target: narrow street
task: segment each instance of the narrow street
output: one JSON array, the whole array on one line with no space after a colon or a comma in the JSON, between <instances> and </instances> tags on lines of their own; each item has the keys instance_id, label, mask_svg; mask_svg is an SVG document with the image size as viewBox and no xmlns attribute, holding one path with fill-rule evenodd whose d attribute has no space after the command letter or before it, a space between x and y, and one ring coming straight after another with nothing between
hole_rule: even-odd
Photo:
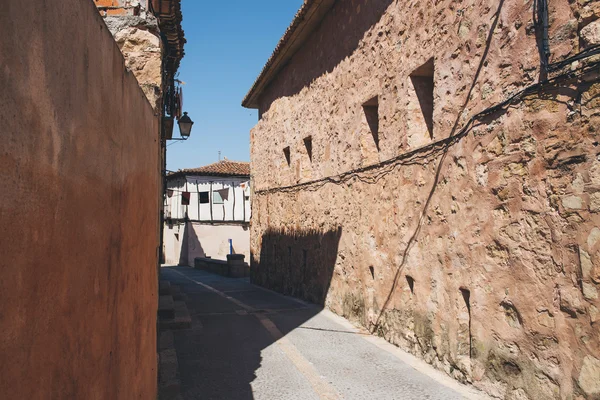
<instances>
[{"instance_id":1,"label":"narrow street","mask_svg":"<svg viewBox=\"0 0 600 400\"><path fill-rule=\"evenodd\" d=\"M181 384L181 399L423 399L442 399L479 398L472 389L462 386L378 338L363 333L341 318L312 305L262 289L249 283L248 279L230 279L185 267L163 267L161 277L179 288L192 318L191 329L173 331L174 346L177 354Z\"/></svg>"}]
</instances>

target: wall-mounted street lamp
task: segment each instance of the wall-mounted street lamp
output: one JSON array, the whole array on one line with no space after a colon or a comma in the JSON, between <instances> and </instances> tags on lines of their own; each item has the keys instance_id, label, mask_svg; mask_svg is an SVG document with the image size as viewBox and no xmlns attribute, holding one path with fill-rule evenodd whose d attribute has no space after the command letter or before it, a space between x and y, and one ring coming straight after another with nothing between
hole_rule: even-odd
<instances>
[{"instance_id":1,"label":"wall-mounted street lamp","mask_svg":"<svg viewBox=\"0 0 600 400\"><path fill-rule=\"evenodd\" d=\"M180 131L181 139L170 139L173 140L187 140L189 137L191 133L192 127L194 123L189 116L187 112L184 112L184 114L180 119L179 117L178 123Z\"/></svg>"}]
</instances>

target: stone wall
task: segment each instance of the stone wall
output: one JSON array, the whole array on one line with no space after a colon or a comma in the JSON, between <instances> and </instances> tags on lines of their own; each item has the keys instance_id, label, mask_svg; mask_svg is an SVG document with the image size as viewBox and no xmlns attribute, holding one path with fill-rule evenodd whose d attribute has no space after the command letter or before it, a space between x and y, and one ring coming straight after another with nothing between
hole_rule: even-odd
<instances>
[{"instance_id":1,"label":"stone wall","mask_svg":"<svg viewBox=\"0 0 600 400\"><path fill-rule=\"evenodd\" d=\"M0 223L4 231L0 245L0 325L3 329L0 344L0 399L156 399L156 343L158 216L160 179L158 121L135 78L126 68L123 57L92 1L75 0L22 2L17 0L6 0L0 14L0 125L1 129L0 164L3 180L0 196Z\"/></svg>"},{"instance_id":2,"label":"stone wall","mask_svg":"<svg viewBox=\"0 0 600 400\"><path fill-rule=\"evenodd\" d=\"M160 102L162 95L162 47L158 21L150 9L148 0L94 0L94 1L125 58L127 68L131 70L135 76L149 101L155 109L160 108Z\"/></svg>"},{"instance_id":3,"label":"stone wall","mask_svg":"<svg viewBox=\"0 0 600 400\"><path fill-rule=\"evenodd\" d=\"M460 380L471 383L495 397L509 399L600 398L600 298L600 170L598 77L589 75L533 91L521 101L481 119L464 135L458 135L471 116L541 79L540 62L531 1L393 1L339 0L313 35L265 91L260 100L261 119L250 135L254 197L251 242L253 281L285 292L286 277L295 273L302 282L287 291L320 303L368 328ZM598 2L549 1L551 62L563 59L598 41ZM313 234L308 242L295 240L305 232L340 232L336 246L323 246L322 234ZM323 269L319 279L301 277L301 258L314 265L307 270ZM335 261L323 260L323 248L334 251ZM283 151L290 147L289 161Z\"/></svg>"}]
</instances>

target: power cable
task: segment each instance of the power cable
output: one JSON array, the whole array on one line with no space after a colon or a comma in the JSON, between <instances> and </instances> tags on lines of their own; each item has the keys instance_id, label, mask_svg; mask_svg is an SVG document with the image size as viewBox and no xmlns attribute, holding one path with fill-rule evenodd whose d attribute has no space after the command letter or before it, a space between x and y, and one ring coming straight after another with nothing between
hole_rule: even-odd
<instances>
[{"instance_id":1,"label":"power cable","mask_svg":"<svg viewBox=\"0 0 600 400\"><path fill-rule=\"evenodd\" d=\"M355 169L336 175L288 186L259 190L255 191L255 195L273 194L278 192L289 193L298 191L302 189L310 191L316 191L328 183L341 184L353 179L357 179L365 183L371 184L376 183L383 177L390 173L399 165L407 165L422 164L427 161L429 157L436 155L440 149L447 149L453 145L468 134L477 121L506 109L529 95L543 90L546 86L560 82L574 79L591 72L600 72L600 62L595 62L590 64L531 85L512 95L502 102L483 110L472 116L458 133L449 137L378 163ZM600 45L572 57L573 61L590 57L600 51ZM361 176L363 173L376 172L373 176Z\"/></svg>"}]
</instances>

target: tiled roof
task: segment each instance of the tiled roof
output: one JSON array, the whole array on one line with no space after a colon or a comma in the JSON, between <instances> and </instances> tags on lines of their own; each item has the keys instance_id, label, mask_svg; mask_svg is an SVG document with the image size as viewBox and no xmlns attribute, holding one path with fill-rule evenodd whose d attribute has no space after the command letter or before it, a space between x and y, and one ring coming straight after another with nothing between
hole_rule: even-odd
<instances>
[{"instance_id":1,"label":"tiled roof","mask_svg":"<svg viewBox=\"0 0 600 400\"><path fill-rule=\"evenodd\" d=\"M242 102L242 106L248 108L258 108L258 98L266 87L276 75L288 62L303 44L310 35L318 26L324 17L334 4L336 0L304 0L303 4L290 25L279 42L274 51L250 90Z\"/></svg>"},{"instance_id":2,"label":"tiled roof","mask_svg":"<svg viewBox=\"0 0 600 400\"><path fill-rule=\"evenodd\" d=\"M180 170L169 175L168 178L172 178L177 176L188 175L213 176L221 176L228 177L226 176L248 177L250 176L250 162L239 162L227 160L222 161L198 168Z\"/></svg>"}]
</instances>

